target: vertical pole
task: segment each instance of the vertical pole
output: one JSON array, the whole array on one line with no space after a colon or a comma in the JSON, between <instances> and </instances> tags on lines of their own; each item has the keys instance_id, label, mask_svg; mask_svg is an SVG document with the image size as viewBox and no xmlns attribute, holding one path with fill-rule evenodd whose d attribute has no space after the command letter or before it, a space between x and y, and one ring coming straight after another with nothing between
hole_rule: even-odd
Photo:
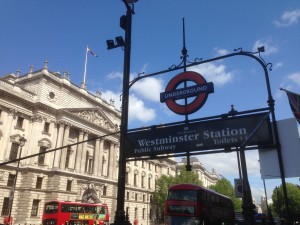
<instances>
[{"instance_id":1,"label":"vertical pole","mask_svg":"<svg viewBox=\"0 0 300 225\"><path fill-rule=\"evenodd\" d=\"M255 211L254 212L255 207L252 201L252 196L248 178L247 171L246 161L245 156L245 152L244 148L241 148L240 151L241 166L242 170L243 180L243 201L242 206L244 219L245 221L245 225L253 225L255 221L254 219Z\"/></svg>"},{"instance_id":2,"label":"vertical pole","mask_svg":"<svg viewBox=\"0 0 300 225\"><path fill-rule=\"evenodd\" d=\"M240 154L238 150L238 148L236 152L237 154L238 167L239 173L239 178L242 179L241 168L240 158Z\"/></svg>"},{"instance_id":3,"label":"vertical pole","mask_svg":"<svg viewBox=\"0 0 300 225\"><path fill-rule=\"evenodd\" d=\"M84 75L82 84L82 88L85 89L86 87L86 75L87 61L87 54L89 49L87 45L86 52L85 60L84 71Z\"/></svg>"},{"instance_id":4,"label":"vertical pole","mask_svg":"<svg viewBox=\"0 0 300 225\"><path fill-rule=\"evenodd\" d=\"M289 201L287 196L287 192L286 185L284 168L282 155L281 146L279 141L279 137L277 124L275 114L275 102L272 96L271 91L269 78L267 68L266 66L263 66L265 74L266 84L267 84L268 98L268 104L271 110L272 126L274 134L275 144L277 150L277 154L279 163L281 182L282 182L283 194L284 201L285 207L285 217L287 224L290 224L289 220L290 218L289 205Z\"/></svg>"},{"instance_id":5,"label":"vertical pole","mask_svg":"<svg viewBox=\"0 0 300 225\"><path fill-rule=\"evenodd\" d=\"M125 215L124 207L125 195L125 185L126 167L125 144L128 127L128 116L129 94L130 70L130 62L131 40L131 29L132 15L133 11L126 1L124 0L123 1L127 8L126 17L125 35L124 58L123 84L122 101L121 117L120 136L120 140L119 163L119 170L118 172L119 176L118 180L117 203L117 209L116 211L114 225L132 225L129 221L128 215Z\"/></svg>"},{"instance_id":6,"label":"vertical pole","mask_svg":"<svg viewBox=\"0 0 300 225\"><path fill-rule=\"evenodd\" d=\"M265 179L263 179L264 190L266 199L266 208L267 212L266 215L268 216L269 209L268 206L268 201L266 187L265 183Z\"/></svg>"}]
</instances>

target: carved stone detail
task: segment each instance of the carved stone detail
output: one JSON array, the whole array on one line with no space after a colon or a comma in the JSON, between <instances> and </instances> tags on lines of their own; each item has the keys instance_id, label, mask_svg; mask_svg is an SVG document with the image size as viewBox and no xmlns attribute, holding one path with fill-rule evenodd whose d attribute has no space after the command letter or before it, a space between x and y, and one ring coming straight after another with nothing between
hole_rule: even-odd
<instances>
[{"instance_id":1,"label":"carved stone detail","mask_svg":"<svg viewBox=\"0 0 300 225\"><path fill-rule=\"evenodd\" d=\"M76 115L81 118L90 122L98 126L105 128L109 130L114 129L110 126L110 122L102 117L100 114L95 111L80 111L82 112L73 113Z\"/></svg>"}]
</instances>

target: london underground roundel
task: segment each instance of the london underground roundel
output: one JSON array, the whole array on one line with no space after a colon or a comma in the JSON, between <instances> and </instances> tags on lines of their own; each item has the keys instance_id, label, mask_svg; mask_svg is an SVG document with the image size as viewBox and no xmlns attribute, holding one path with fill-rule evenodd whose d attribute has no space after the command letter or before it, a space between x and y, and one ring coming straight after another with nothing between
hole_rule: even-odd
<instances>
[{"instance_id":1,"label":"london underground roundel","mask_svg":"<svg viewBox=\"0 0 300 225\"><path fill-rule=\"evenodd\" d=\"M170 80L164 92L160 94L160 101L165 102L170 110L177 114L183 115L190 114L195 112L203 106L207 99L209 93L214 93L214 87L212 82L206 82L203 76L198 73L192 71L188 71L179 74ZM176 100L189 98L191 97L195 98L191 102L184 105L179 104ZM196 84L191 86L182 88L177 88L182 84L187 83L188 81Z\"/></svg>"}]
</instances>

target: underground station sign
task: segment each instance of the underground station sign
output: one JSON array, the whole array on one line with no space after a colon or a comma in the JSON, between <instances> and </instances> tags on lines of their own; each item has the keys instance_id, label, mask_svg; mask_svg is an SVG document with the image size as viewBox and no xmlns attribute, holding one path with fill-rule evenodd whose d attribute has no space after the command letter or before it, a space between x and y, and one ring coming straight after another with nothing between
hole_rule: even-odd
<instances>
[{"instance_id":1,"label":"underground station sign","mask_svg":"<svg viewBox=\"0 0 300 225\"><path fill-rule=\"evenodd\" d=\"M224 148L229 147L239 147L256 128L261 121L266 118L266 113L259 113L248 115L231 117L226 119L220 119L177 125L165 125L164 127L152 128L136 131L132 131L128 130L126 137L126 157L156 156L162 154L179 153L189 151L195 151ZM256 132L247 145L258 145L262 146L272 144L271 131L271 127L269 117L267 118Z\"/></svg>"},{"instance_id":2,"label":"underground station sign","mask_svg":"<svg viewBox=\"0 0 300 225\"><path fill-rule=\"evenodd\" d=\"M170 110L177 114L183 115L190 114L195 112L203 106L207 99L209 93L214 93L214 87L212 82L206 82L203 76L198 73L192 71L188 71L179 74L170 80L164 92L160 94L160 101L165 102ZM178 104L175 100L181 99L188 98L191 97L195 97L195 99L189 103L185 105ZM188 81L197 84L192 86L181 88L177 88L180 84L188 82Z\"/></svg>"}]
</instances>

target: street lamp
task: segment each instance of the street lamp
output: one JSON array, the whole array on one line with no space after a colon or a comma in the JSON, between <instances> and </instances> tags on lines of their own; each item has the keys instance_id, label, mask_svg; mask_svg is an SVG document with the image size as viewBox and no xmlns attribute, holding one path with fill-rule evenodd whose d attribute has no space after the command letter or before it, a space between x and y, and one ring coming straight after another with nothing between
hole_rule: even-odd
<instances>
[{"instance_id":1,"label":"street lamp","mask_svg":"<svg viewBox=\"0 0 300 225\"><path fill-rule=\"evenodd\" d=\"M16 173L14 181L12 188L10 192L10 196L9 197L10 203L8 219L7 224L10 225L11 219L11 215L13 203L15 191L17 181L17 177L19 172L20 160L18 160L17 164ZM22 136L19 140L19 147L20 147L18 159L22 158L21 157L22 151L22 149L25 144L27 140L23 137Z\"/></svg>"},{"instance_id":2,"label":"street lamp","mask_svg":"<svg viewBox=\"0 0 300 225\"><path fill-rule=\"evenodd\" d=\"M119 176L118 181L117 202L117 206L115 214L115 220L113 225L132 225L129 221L128 215L125 215L124 207L125 195L125 185L126 167L125 144L126 137L128 129L128 117L129 95L130 69L130 63L131 41L131 34L132 16L134 13L134 4L138 0L122 0L124 3L127 9L126 15L121 16L120 21L120 27L125 30L125 42L122 37L116 37L116 45L113 40L107 40L107 45L108 49L112 49L120 46L124 47L124 61L123 80L122 103L121 114L120 137L119 163L119 170L118 172Z\"/></svg>"}]
</instances>

